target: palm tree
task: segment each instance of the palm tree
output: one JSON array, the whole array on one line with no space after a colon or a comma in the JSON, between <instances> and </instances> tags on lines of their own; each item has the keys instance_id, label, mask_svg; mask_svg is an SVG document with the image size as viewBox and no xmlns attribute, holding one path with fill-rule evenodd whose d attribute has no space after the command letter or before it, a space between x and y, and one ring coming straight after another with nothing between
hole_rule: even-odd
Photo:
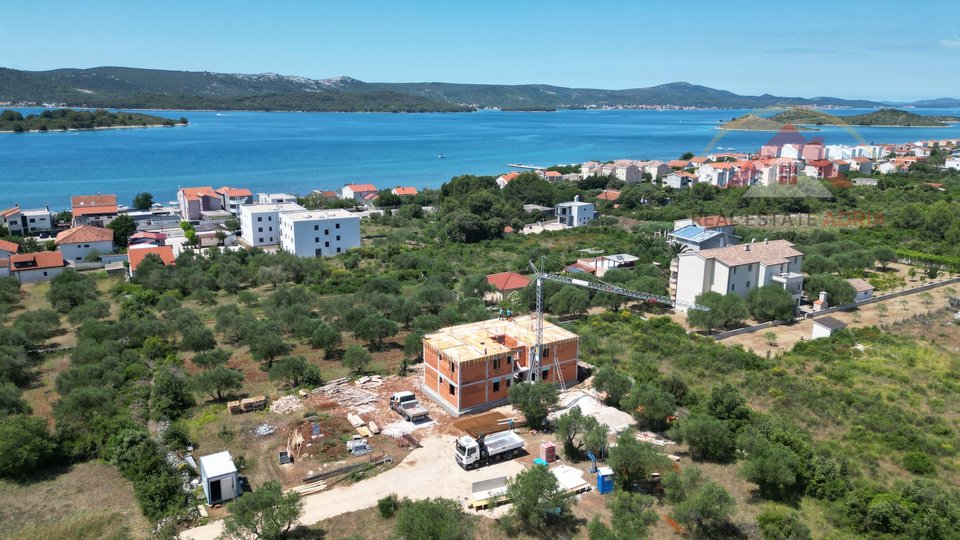
<instances>
[{"instance_id":1,"label":"palm tree","mask_svg":"<svg viewBox=\"0 0 960 540\"><path fill-rule=\"evenodd\" d=\"M686 245L679 242L670 242L667 246L667 252L671 259L676 258L681 254L690 251L690 247Z\"/></svg>"}]
</instances>

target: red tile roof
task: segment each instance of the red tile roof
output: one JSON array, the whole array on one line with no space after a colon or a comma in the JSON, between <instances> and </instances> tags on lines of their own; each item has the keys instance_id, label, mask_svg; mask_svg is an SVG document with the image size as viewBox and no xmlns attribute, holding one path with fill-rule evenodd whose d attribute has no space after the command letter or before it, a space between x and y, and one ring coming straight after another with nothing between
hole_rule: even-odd
<instances>
[{"instance_id":1,"label":"red tile roof","mask_svg":"<svg viewBox=\"0 0 960 540\"><path fill-rule=\"evenodd\" d=\"M14 207L4 210L0 213L0 217L4 217L5 218L16 214L20 212L20 210L19 206L14 206Z\"/></svg>"},{"instance_id":2,"label":"red tile roof","mask_svg":"<svg viewBox=\"0 0 960 540\"><path fill-rule=\"evenodd\" d=\"M168 237L165 233L152 231L141 231L132 235L129 239L139 239L160 240L164 240Z\"/></svg>"},{"instance_id":3,"label":"red tile roof","mask_svg":"<svg viewBox=\"0 0 960 540\"><path fill-rule=\"evenodd\" d=\"M64 263L62 256L59 252L37 252L25 254L13 255L9 258L11 272L63 267Z\"/></svg>"},{"instance_id":4,"label":"red tile roof","mask_svg":"<svg viewBox=\"0 0 960 540\"><path fill-rule=\"evenodd\" d=\"M172 246L160 246L155 247L132 249L128 250L128 258L131 272L135 272L139 265L147 255L151 254L159 256L164 265L175 265L175 259Z\"/></svg>"},{"instance_id":5,"label":"red tile roof","mask_svg":"<svg viewBox=\"0 0 960 540\"><path fill-rule=\"evenodd\" d=\"M350 190L355 193L362 192L375 192L379 190L373 185L371 184L349 184L344 187L351 189Z\"/></svg>"},{"instance_id":6,"label":"red tile roof","mask_svg":"<svg viewBox=\"0 0 960 540\"><path fill-rule=\"evenodd\" d=\"M508 183L514 179L520 174L516 172L511 172L500 176L498 179L503 179L504 182Z\"/></svg>"},{"instance_id":7,"label":"red tile roof","mask_svg":"<svg viewBox=\"0 0 960 540\"><path fill-rule=\"evenodd\" d=\"M181 188L181 192L186 200L195 200L205 196L210 197L219 198L218 194L211 186L206 186L202 187Z\"/></svg>"},{"instance_id":8,"label":"red tile roof","mask_svg":"<svg viewBox=\"0 0 960 540\"><path fill-rule=\"evenodd\" d=\"M224 194L230 197L251 197L253 196L252 192L248 189L244 188L233 188L228 186L224 186L214 191L220 194Z\"/></svg>"},{"instance_id":9,"label":"red tile roof","mask_svg":"<svg viewBox=\"0 0 960 540\"><path fill-rule=\"evenodd\" d=\"M518 273L510 272L501 272L503 273L492 274L487 276L487 282L500 291L510 291L522 289L529 285L531 279Z\"/></svg>"},{"instance_id":10,"label":"red tile roof","mask_svg":"<svg viewBox=\"0 0 960 540\"><path fill-rule=\"evenodd\" d=\"M685 168L690 162L687 160L681 160L671 160L666 164L672 168Z\"/></svg>"},{"instance_id":11,"label":"red tile roof","mask_svg":"<svg viewBox=\"0 0 960 540\"><path fill-rule=\"evenodd\" d=\"M561 172L555 171L546 171L545 174L546 177L561 177L563 176Z\"/></svg>"},{"instance_id":12,"label":"red tile roof","mask_svg":"<svg viewBox=\"0 0 960 540\"><path fill-rule=\"evenodd\" d=\"M73 196L71 200L72 204L72 214L74 217L79 216L99 214L113 214L117 213L117 204L116 195L82 195L78 196Z\"/></svg>"},{"instance_id":13,"label":"red tile roof","mask_svg":"<svg viewBox=\"0 0 960 540\"><path fill-rule=\"evenodd\" d=\"M19 250L19 245L15 243L0 239L0 250L6 251L11 253L15 253Z\"/></svg>"},{"instance_id":14,"label":"red tile roof","mask_svg":"<svg viewBox=\"0 0 960 540\"><path fill-rule=\"evenodd\" d=\"M408 196L417 195L418 191L415 187L402 187L398 186L393 190L396 195L401 196Z\"/></svg>"},{"instance_id":15,"label":"red tile roof","mask_svg":"<svg viewBox=\"0 0 960 540\"><path fill-rule=\"evenodd\" d=\"M611 201L616 201L620 196L622 191L614 190L603 190L597 197L597 199Z\"/></svg>"},{"instance_id":16,"label":"red tile roof","mask_svg":"<svg viewBox=\"0 0 960 540\"><path fill-rule=\"evenodd\" d=\"M59 233L55 240L55 245L75 243L112 241L114 237L114 232L110 229L86 225L65 230Z\"/></svg>"}]
</instances>

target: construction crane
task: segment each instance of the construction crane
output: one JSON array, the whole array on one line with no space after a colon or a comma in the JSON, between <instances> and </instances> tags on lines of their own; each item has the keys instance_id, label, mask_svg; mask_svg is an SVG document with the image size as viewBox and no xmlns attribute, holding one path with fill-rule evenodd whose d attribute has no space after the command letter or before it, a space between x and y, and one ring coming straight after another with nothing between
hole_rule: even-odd
<instances>
[{"instance_id":1,"label":"construction crane","mask_svg":"<svg viewBox=\"0 0 960 540\"><path fill-rule=\"evenodd\" d=\"M564 284L573 285L611 294L615 294L651 303L656 303L674 306L681 306L691 309L707 311L711 309L699 304L673 300L670 297L637 291L610 284L597 279L593 281L572 278L567 276L545 272L542 268L538 269L532 259L529 263L536 277L536 312L535 335L535 347L530 371L529 380L534 381L541 372L543 341L543 323L544 319L543 300L543 284L545 280ZM553 365L562 389L565 389L565 382L560 368L558 354L554 351Z\"/></svg>"}]
</instances>

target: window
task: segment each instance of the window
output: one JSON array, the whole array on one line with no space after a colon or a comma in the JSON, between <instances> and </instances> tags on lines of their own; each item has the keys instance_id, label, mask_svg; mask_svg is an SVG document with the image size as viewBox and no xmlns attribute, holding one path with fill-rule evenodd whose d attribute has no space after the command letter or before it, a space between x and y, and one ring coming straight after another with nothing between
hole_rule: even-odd
<instances>
[{"instance_id":1,"label":"window","mask_svg":"<svg viewBox=\"0 0 960 540\"><path fill-rule=\"evenodd\" d=\"M341 251L342 251L340 247L339 246L336 250L337 253L341 253Z\"/></svg>"},{"instance_id":2,"label":"window","mask_svg":"<svg viewBox=\"0 0 960 540\"><path fill-rule=\"evenodd\" d=\"M265 240L261 237L259 237L258 240L259 243L263 243L264 241Z\"/></svg>"},{"instance_id":3,"label":"window","mask_svg":"<svg viewBox=\"0 0 960 540\"><path fill-rule=\"evenodd\" d=\"M733 267L733 272L731 273L736 274L737 272L737 267Z\"/></svg>"},{"instance_id":4,"label":"window","mask_svg":"<svg viewBox=\"0 0 960 540\"><path fill-rule=\"evenodd\" d=\"M326 241L325 243L325 247L330 247L330 245L329 241Z\"/></svg>"},{"instance_id":5,"label":"window","mask_svg":"<svg viewBox=\"0 0 960 540\"><path fill-rule=\"evenodd\" d=\"M320 248L316 248L318 249L315 249L315 255L318 256L322 256L322 251Z\"/></svg>"},{"instance_id":6,"label":"window","mask_svg":"<svg viewBox=\"0 0 960 540\"><path fill-rule=\"evenodd\" d=\"M258 232L263 232L263 228L261 227L259 227L258 230Z\"/></svg>"},{"instance_id":7,"label":"window","mask_svg":"<svg viewBox=\"0 0 960 540\"><path fill-rule=\"evenodd\" d=\"M499 381L493 381L493 392L499 392L499 388L500 384Z\"/></svg>"},{"instance_id":8,"label":"window","mask_svg":"<svg viewBox=\"0 0 960 540\"><path fill-rule=\"evenodd\" d=\"M748 264L747 271L750 272L752 271L752 264L750 264L749 266Z\"/></svg>"},{"instance_id":9,"label":"window","mask_svg":"<svg viewBox=\"0 0 960 540\"><path fill-rule=\"evenodd\" d=\"M314 225L314 230L317 231L319 230L319 225Z\"/></svg>"},{"instance_id":10,"label":"window","mask_svg":"<svg viewBox=\"0 0 960 540\"><path fill-rule=\"evenodd\" d=\"M35 219L33 218L29 218L29 222L31 223L35 223Z\"/></svg>"},{"instance_id":11,"label":"window","mask_svg":"<svg viewBox=\"0 0 960 540\"><path fill-rule=\"evenodd\" d=\"M449 370L453 373L457 372L456 371L456 366L455 362L451 361L449 361Z\"/></svg>"},{"instance_id":12,"label":"window","mask_svg":"<svg viewBox=\"0 0 960 540\"><path fill-rule=\"evenodd\" d=\"M262 222L262 216L258 216L257 219L258 222Z\"/></svg>"},{"instance_id":13,"label":"window","mask_svg":"<svg viewBox=\"0 0 960 540\"><path fill-rule=\"evenodd\" d=\"M329 235L330 233L329 229L325 229L324 235L325 233L325 235Z\"/></svg>"},{"instance_id":14,"label":"window","mask_svg":"<svg viewBox=\"0 0 960 540\"><path fill-rule=\"evenodd\" d=\"M735 291L735 284L731 284L731 291Z\"/></svg>"},{"instance_id":15,"label":"window","mask_svg":"<svg viewBox=\"0 0 960 540\"><path fill-rule=\"evenodd\" d=\"M542 380L549 380L549 368L544 368L542 371Z\"/></svg>"},{"instance_id":16,"label":"window","mask_svg":"<svg viewBox=\"0 0 960 540\"><path fill-rule=\"evenodd\" d=\"M268 216L268 221L272 221L272 216Z\"/></svg>"},{"instance_id":17,"label":"window","mask_svg":"<svg viewBox=\"0 0 960 540\"><path fill-rule=\"evenodd\" d=\"M335 226L336 229L340 229L340 223L336 223Z\"/></svg>"},{"instance_id":18,"label":"window","mask_svg":"<svg viewBox=\"0 0 960 540\"><path fill-rule=\"evenodd\" d=\"M746 283L746 288L749 288L751 284L752 283L748 280Z\"/></svg>"},{"instance_id":19,"label":"window","mask_svg":"<svg viewBox=\"0 0 960 540\"><path fill-rule=\"evenodd\" d=\"M508 355L507 358L507 364L511 364L513 360L513 356L512 355Z\"/></svg>"},{"instance_id":20,"label":"window","mask_svg":"<svg viewBox=\"0 0 960 540\"><path fill-rule=\"evenodd\" d=\"M506 388L509 388L511 384L511 383L510 379L506 379L505 384Z\"/></svg>"},{"instance_id":21,"label":"window","mask_svg":"<svg viewBox=\"0 0 960 540\"><path fill-rule=\"evenodd\" d=\"M315 237L315 243L319 243L320 241L319 237Z\"/></svg>"},{"instance_id":22,"label":"window","mask_svg":"<svg viewBox=\"0 0 960 540\"><path fill-rule=\"evenodd\" d=\"M495 357L493 360L493 368L496 370L500 368L500 359L499 357Z\"/></svg>"},{"instance_id":23,"label":"window","mask_svg":"<svg viewBox=\"0 0 960 540\"><path fill-rule=\"evenodd\" d=\"M550 351L549 347L544 347L542 350L542 358L544 358L548 359L549 357Z\"/></svg>"},{"instance_id":24,"label":"window","mask_svg":"<svg viewBox=\"0 0 960 540\"><path fill-rule=\"evenodd\" d=\"M455 387L451 382L448 386L448 390L450 396L455 395Z\"/></svg>"}]
</instances>

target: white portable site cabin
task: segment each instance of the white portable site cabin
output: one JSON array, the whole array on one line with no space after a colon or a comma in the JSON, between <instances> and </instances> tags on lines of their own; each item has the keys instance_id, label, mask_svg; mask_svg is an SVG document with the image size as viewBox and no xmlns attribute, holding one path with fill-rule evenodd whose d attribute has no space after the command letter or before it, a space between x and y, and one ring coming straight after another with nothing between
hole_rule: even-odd
<instances>
[{"instance_id":1,"label":"white portable site cabin","mask_svg":"<svg viewBox=\"0 0 960 540\"><path fill-rule=\"evenodd\" d=\"M201 484L208 504L218 504L236 498L240 493L240 488L238 480L238 471L228 450L218 453L200 457L199 464Z\"/></svg>"}]
</instances>

